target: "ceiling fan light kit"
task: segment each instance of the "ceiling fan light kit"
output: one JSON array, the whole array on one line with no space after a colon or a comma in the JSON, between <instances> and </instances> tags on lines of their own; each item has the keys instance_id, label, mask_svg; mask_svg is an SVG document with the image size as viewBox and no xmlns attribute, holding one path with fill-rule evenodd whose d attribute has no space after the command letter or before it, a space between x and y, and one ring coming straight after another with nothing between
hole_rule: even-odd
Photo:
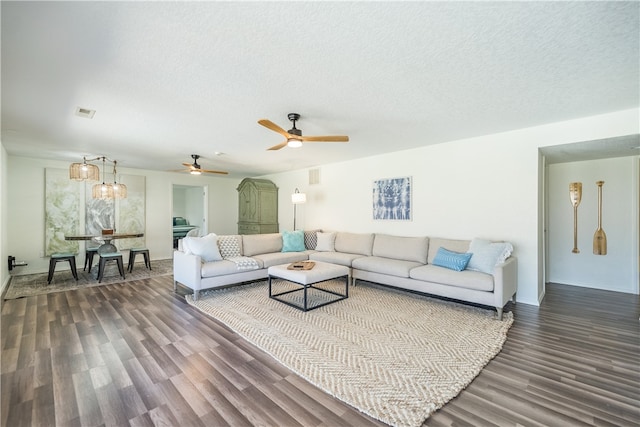
<instances>
[{"instance_id":1,"label":"ceiling fan light kit","mask_svg":"<svg viewBox=\"0 0 640 427\"><path fill-rule=\"evenodd\" d=\"M285 137L285 141L277 145L271 147L267 149L272 151L281 149L286 146L293 148L298 148L307 142L348 142L350 137L341 135L331 136L303 136L301 130L296 127L296 123L300 118L300 114L296 113L289 113L288 118L293 124L292 128L286 131L284 129L267 119L262 119L258 121L259 124L271 130L280 134Z\"/></svg>"},{"instance_id":2,"label":"ceiling fan light kit","mask_svg":"<svg viewBox=\"0 0 640 427\"><path fill-rule=\"evenodd\" d=\"M289 138L287 141L287 146L291 148L298 148L302 147L302 141L298 139L293 138Z\"/></svg>"}]
</instances>

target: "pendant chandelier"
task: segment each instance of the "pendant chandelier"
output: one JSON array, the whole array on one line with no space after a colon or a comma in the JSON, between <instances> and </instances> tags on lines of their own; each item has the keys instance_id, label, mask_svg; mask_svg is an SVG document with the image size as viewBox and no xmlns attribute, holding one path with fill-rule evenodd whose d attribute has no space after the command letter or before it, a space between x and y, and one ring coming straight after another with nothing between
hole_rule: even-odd
<instances>
[{"instance_id":1,"label":"pendant chandelier","mask_svg":"<svg viewBox=\"0 0 640 427\"><path fill-rule=\"evenodd\" d=\"M98 199L122 199L127 197L127 189L126 185L117 182L117 171L116 169L117 161L109 159L103 156L87 160L85 156L82 163L72 163L69 168L70 179L81 181L99 181L99 168L95 165L87 162L102 160L103 166L102 175L102 183L97 183L92 186L92 197ZM106 165L107 160L113 164L113 183L107 183L105 179Z\"/></svg>"},{"instance_id":2,"label":"pendant chandelier","mask_svg":"<svg viewBox=\"0 0 640 427\"><path fill-rule=\"evenodd\" d=\"M79 181L99 181L99 170L98 166L88 163L85 156L82 163L72 163L69 168L69 174L71 179Z\"/></svg>"}]
</instances>

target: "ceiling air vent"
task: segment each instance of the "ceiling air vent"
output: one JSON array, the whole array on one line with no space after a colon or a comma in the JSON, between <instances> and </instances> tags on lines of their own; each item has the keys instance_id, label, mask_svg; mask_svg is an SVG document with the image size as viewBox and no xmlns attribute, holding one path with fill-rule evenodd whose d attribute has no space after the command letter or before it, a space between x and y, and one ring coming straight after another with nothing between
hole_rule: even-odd
<instances>
[{"instance_id":1,"label":"ceiling air vent","mask_svg":"<svg viewBox=\"0 0 640 427\"><path fill-rule=\"evenodd\" d=\"M94 117L96 111L94 110L78 107L77 108L75 114L80 117L91 119Z\"/></svg>"}]
</instances>

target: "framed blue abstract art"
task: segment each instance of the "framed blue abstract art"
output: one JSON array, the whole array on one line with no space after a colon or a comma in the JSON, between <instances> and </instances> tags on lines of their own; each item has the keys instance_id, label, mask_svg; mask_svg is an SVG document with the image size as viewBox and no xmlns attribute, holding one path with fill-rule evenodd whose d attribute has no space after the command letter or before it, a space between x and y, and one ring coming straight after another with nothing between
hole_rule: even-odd
<instances>
[{"instance_id":1,"label":"framed blue abstract art","mask_svg":"<svg viewBox=\"0 0 640 427\"><path fill-rule=\"evenodd\" d=\"M372 207L374 220L411 220L411 206L412 182L411 177L403 177L399 178L382 179L373 181L373 200Z\"/></svg>"}]
</instances>

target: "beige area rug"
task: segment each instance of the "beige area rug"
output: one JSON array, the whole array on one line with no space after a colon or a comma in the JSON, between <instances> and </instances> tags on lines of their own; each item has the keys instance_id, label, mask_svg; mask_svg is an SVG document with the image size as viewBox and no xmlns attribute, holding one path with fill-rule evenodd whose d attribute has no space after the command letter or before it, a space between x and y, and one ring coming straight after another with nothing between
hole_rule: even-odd
<instances>
[{"instance_id":1,"label":"beige area rug","mask_svg":"<svg viewBox=\"0 0 640 427\"><path fill-rule=\"evenodd\" d=\"M145 279L151 277L168 275L173 274L173 259L166 260L151 260L152 271L144 267L144 262L136 262L132 273L126 272L127 260L124 260L125 274L125 280L121 277L115 263L108 263L101 284L95 277L97 273L92 274L82 270L82 265L77 271L79 281L74 280L71 270L56 270L53 277L51 284L47 284L48 273L41 273L12 276L5 299L13 299L30 296L78 289L88 287ZM92 268L97 271L97 264Z\"/></svg>"},{"instance_id":2,"label":"beige area rug","mask_svg":"<svg viewBox=\"0 0 640 427\"><path fill-rule=\"evenodd\" d=\"M223 322L233 330L274 357L281 363L321 389L376 419L395 426L419 426L435 411L461 392L501 349L513 320L513 313L505 313L503 322L495 320L495 311L440 300L365 283L350 288L350 298L305 313L268 297L267 281L229 288L204 292L196 303L190 294L186 301L209 315ZM329 288L344 290L344 281L325 282ZM279 280L275 289L279 291L294 285ZM311 299L325 298L316 292ZM300 291L291 298L298 298Z\"/></svg>"}]
</instances>

